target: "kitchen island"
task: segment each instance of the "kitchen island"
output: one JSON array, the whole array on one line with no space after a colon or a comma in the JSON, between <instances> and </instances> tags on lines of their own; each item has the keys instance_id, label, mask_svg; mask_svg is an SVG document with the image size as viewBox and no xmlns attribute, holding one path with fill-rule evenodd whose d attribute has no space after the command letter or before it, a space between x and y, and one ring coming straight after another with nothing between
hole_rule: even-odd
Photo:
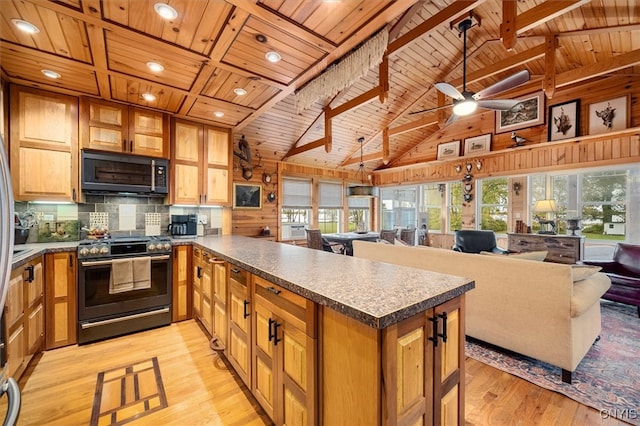
<instances>
[{"instance_id":1,"label":"kitchen island","mask_svg":"<svg viewBox=\"0 0 640 426\"><path fill-rule=\"evenodd\" d=\"M230 275L247 273L245 297L229 290L227 316L229 333L224 343L225 353L259 402L276 424L458 424L464 422L464 293L474 288L474 282L470 279L377 262L284 244L244 237L198 237L193 243L213 253L216 259L227 261ZM244 332L234 334L234 327L243 320L247 323L238 327ZM241 313L239 321L234 321L234 313Z\"/></svg>"}]
</instances>

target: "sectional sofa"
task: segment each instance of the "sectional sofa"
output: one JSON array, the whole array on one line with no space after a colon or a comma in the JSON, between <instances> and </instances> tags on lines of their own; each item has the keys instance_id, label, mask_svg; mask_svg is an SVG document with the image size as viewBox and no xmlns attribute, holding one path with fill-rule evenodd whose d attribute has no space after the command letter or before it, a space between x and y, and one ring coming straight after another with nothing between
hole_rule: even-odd
<instances>
[{"instance_id":1,"label":"sectional sofa","mask_svg":"<svg viewBox=\"0 0 640 426\"><path fill-rule=\"evenodd\" d=\"M583 267L521 259L506 255L490 255L461 253L456 251L422 246L412 247L357 241L353 244L354 256L475 279L476 288L466 293L466 311L465 326L467 335L492 344L542 361L561 368L563 381L571 384L571 375L597 338L601 330L600 298L612 284L605 274Z\"/></svg>"}]
</instances>

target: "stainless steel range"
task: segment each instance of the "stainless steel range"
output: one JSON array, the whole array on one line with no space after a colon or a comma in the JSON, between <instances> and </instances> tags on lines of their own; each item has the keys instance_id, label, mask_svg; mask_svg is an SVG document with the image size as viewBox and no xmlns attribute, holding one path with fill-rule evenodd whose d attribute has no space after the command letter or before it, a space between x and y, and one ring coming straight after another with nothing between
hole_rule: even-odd
<instances>
[{"instance_id":1,"label":"stainless steel range","mask_svg":"<svg viewBox=\"0 0 640 426\"><path fill-rule=\"evenodd\" d=\"M78 340L80 344L165 325L171 324L172 280L172 251L171 242L168 237L129 237L93 240L84 240L79 243L78 250L79 269L78 274Z\"/></svg>"}]
</instances>

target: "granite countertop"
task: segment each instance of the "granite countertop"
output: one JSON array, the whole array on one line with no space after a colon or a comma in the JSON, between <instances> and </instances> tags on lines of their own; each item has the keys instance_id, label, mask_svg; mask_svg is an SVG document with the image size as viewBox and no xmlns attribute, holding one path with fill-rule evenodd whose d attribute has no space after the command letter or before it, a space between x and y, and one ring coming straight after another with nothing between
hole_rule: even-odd
<instances>
[{"instance_id":1,"label":"granite countertop","mask_svg":"<svg viewBox=\"0 0 640 426\"><path fill-rule=\"evenodd\" d=\"M476 284L471 279L347 256L286 244L247 237L233 236L199 237L193 242L214 252L218 256L254 274L303 296L317 303L331 308L372 327L382 329L460 295L474 288Z\"/></svg>"}]
</instances>

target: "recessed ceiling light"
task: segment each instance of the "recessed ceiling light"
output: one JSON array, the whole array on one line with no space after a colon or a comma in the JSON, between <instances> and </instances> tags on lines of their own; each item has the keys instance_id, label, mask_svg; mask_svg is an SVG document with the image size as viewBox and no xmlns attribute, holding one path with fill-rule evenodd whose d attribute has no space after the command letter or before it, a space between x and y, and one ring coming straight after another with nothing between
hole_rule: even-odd
<instances>
[{"instance_id":1,"label":"recessed ceiling light","mask_svg":"<svg viewBox=\"0 0 640 426\"><path fill-rule=\"evenodd\" d=\"M215 117L216 117L220 118L224 116L224 113L220 111L215 111L217 112L214 112Z\"/></svg>"},{"instance_id":2,"label":"recessed ceiling light","mask_svg":"<svg viewBox=\"0 0 640 426\"><path fill-rule=\"evenodd\" d=\"M281 56L280 54L276 52L270 51L265 54L266 59L271 62L274 63L278 62L281 60Z\"/></svg>"},{"instance_id":3,"label":"recessed ceiling light","mask_svg":"<svg viewBox=\"0 0 640 426\"><path fill-rule=\"evenodd\" d=\"M154 72L160 72L164 70L164 66L163 66L160 64L159 63L150 61L146 63L150 70Z\"/></svg>"},{"instance_id":4,"label":"recessed ceiling light","mask_svg":"<svg viewBox=\"0 0 640 426\"><path fill-rule=\"evenodd\" d=\"M146 101L151 102L156 100L156 96L150 93L144 93L140 96Z\"/></svg>"},{"instance_id":5,"label":"recessed ceiling light","mask_svg":"<svg viewBox=\"0 0 640 426\"><path fill-rule=\"evenodd\" d=\"M11 19L12 23L19 29L25 32L32 34L38 33L40 31L38 27L31 23L27 21L19 19Z\"/></svg>"},{"instance_id":6,"label":"recessed ceiling light","mask_svg":"<svg viewBox=\"0 0 640 426\"><path fill-rule=\"evenodd\" d=\"M163 3L157 3L155 4L154 5L154 10L163 18L169 20L177 18L178 14L176 10L172 7L167 4Z\"/></svg>"},{"instance_id":7,"label":"recessed ceiling light","mask_svg":"<svg viewBox=\"0 0 640 426\"><path fill-rule=\"evenodd\" d=\"M41 71L45 76L53 79L57 79L61 78L61 75L58 73L54 71L46 69L41 70Z\"/></svg>"},{"instance_id":8,"label":"recessed ceiling light","mask_svg":"<svg viewBox=\"0 0 640 426\"><path fill-rule=\"evenodd\" d=\"M245 89L241 88L235 88L234 91L235 94L239 96L243 96L247 94L247 91Z\"/></svg>"},{"instance_id":9,"label":"recessed ceiling light","mask_svg":"<svg viewBox=\"0 0 640 426\"><path fill-rule=\"evenodd\" d=\"M261 43L265 43L267 41L267 37L265 35L261 34L257 34L255 37L256 40Z\"/></svg>"}]
</instances>

